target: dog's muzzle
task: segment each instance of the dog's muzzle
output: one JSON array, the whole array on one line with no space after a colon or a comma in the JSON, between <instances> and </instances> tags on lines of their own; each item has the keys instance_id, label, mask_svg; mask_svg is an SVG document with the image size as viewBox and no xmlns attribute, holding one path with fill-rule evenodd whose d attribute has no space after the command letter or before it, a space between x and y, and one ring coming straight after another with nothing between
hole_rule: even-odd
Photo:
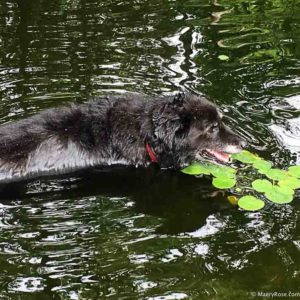
<instances>
[{"instance_id":1,"label":"dog's muzzle","mask_svg":"<svg viewBox=\"0 0 300 300\"><path fill-rule=\"evenodd\" d=\"M212 158L222 163L226 163L230 162L230 155L236 153L238 153L242 151L242 147L240 147L232 145L228 145L222 150L223 151L219 150L206 149L200 152L199 155L202 159L205 158L211 159Z\"/></svg>"}]
</instances>

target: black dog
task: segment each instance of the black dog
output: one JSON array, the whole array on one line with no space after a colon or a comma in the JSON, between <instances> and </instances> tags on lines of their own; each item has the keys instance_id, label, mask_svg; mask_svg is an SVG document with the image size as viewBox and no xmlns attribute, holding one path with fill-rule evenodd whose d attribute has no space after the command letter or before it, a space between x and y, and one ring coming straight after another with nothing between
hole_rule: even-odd
<instances>
[{"instance_id":1,"label":"black dog","mask_svg":"<svg viewBox=\"0 0 300 300\"><path fill-rule=\"evenodd\" d=\"M0 128L0 180L14 180L49 174L65 173L86 167L101 165L122 164L140 166L146 166L153 161L163 168L180 168L203 156L204 152L222 161L227 161L229 157L228 153L239 152L245 144L244 140L235 134L222 123L221 116L214 105L206 100L194 95L179 95L170 97L146 99L137 95L129 94L124 96L100 98L80 105L47 110L35 116L17 122L4 125Z\"/></svg>"}]
</instances>

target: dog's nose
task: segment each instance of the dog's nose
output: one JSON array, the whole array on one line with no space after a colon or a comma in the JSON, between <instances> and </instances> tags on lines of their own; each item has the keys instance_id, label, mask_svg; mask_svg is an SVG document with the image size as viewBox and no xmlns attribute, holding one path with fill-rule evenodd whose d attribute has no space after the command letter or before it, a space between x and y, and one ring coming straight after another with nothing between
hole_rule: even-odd
<instances>
[{"instance_id":1,"label":"dog's nose","mask_svg":"<svg viewBox=\"0 0 300 300\"><path fill-rule=\"evenodd\" d=\"M240 144L241 148L245 148L247 145L247 141L245 139L241 139L240 142Z\"/></svg>"}]
</instances>

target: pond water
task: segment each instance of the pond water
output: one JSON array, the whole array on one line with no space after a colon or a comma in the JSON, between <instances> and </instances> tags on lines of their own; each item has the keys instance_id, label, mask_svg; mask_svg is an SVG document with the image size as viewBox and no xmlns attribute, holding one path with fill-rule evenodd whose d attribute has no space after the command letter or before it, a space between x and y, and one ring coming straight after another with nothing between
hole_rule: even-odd
<instances>
[{"instance_id":1,"label":"pond water","mask_svg":"<svg viewBox=\"0 0 300 300\"><path fill-rule=\"evenodd\" d=\"M108 170L98 170L1 187L0 202L0 299L247 299L269 292L285 292L300 296L300 200L299 193L290 205L269 205L260 212L246 213L231 205L226 199L226 193L217 192L207 179L198 179L175 172L158 170L154 168L140 169L115 168ZM250 149L282 168L300 160L300 1L294 0L253 1L229 0L123 0L1 0L0 8L0 122L4 123L23 118L47 108L74 102L80 103L93 96L130 91L154 95L162 95L185 89L202 94L216 103L227 114L227 122L249 141ZM229 60L221 60L219 55L226 55Z\"/></svg>"}]
</instances>

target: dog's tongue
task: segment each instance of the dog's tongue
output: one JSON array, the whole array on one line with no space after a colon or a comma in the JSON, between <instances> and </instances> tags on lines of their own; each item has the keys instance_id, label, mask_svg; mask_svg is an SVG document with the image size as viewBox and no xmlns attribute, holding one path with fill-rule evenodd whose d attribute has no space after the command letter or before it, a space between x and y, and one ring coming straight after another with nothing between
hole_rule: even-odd
<instances>
[{"instance_id":1,"label":"dog's tongue","mask_svg":"<svg viewBox=\"0 0 300 300\"><path fill-rule=\"evenodd\" d=\"M230 157L228 156L230 155L224 152L221 152L213 150L207 149L206 151L213 156L218 160L225 163L229 162Z\"/></svg>"}]
</instances>

